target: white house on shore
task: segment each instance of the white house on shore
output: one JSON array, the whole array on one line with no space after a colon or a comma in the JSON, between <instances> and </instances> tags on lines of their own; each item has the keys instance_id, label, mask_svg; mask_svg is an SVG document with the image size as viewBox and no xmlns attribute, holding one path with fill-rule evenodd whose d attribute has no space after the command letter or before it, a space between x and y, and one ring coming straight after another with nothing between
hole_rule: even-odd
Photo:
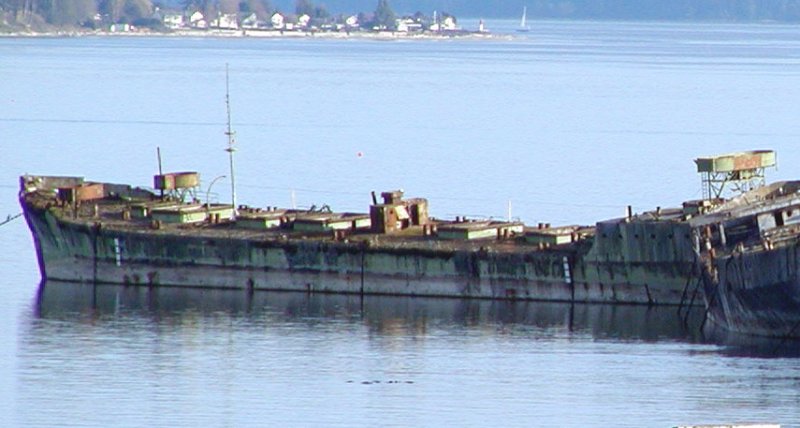
<instances>
[{"instance_id":1,"label":"white house on shore","mask_svg":"<svg viewBox=\"0 0 800 428\"><path fill-rule=\"evenodd\" d=\"M423 31L423 27L421 23L411 18L398 18L395 23L396 31L401 32L419 32Z\"/></svg>"},{"instance_id":2,"label":"white house on shore","mask_svg":"<svg viewBox=\"0 0 800 428\"><path fill-rule=\"evenodd\" d=\"M163 24L168 28L173 29L177 29L185 27L185 18L183 14L173 13L168 13L163 15Z\"/></svg>"},{"instance_id":3,"label":"white house on shore","mask_svg":"<svg viewBox=\"0 0 800 428\"><path fill-rule=\"evenodd\" d=\"M451 16L446 16L438 22L431 25L430 28L431 31L452 31L458 29L455 18Z\"/></svg>"},{"instance_id":4,"label":"white house on shore","mask_svg":"<svg viewBox=\"0 0 800 428\"><path fill-rule=\"evenodd\" d=\"M238 20L236 14L219 14L216 19L212 21L210 25L212 28L232 30L235 30L239 28Z\"/></svg>"},{"instance_id":5,"label":"white house on shore","mask_svg":"<svg viewBox=\"0 0 800 428\"><path fill-rule=\"evenodd\" d=\"M270 20L270 21L272 28L279 29L283 29L285 26L285 18L281 14L276 12L272 16Z\"/></svg>"},{"instance_id":6,"label":"white house on shore","mask_svg":"<svg viewBox=\"0 0 800 428\"><path fill-rule=\"evenodd\" d=\"M260 21L255 13L251 13L250 15L244 18L241 22L241 28L246 29L257 29L260 25Z\"/></svg>"},{"instance_id":7,"label":"white house on shore","mask_svg":"<svg viewBox=\"0 0 800 428\"><path fill-rule=\"evenodd\" d=\"M190 15L189 19L189 23L191 28L202 29L208 28L208 24L204 16L200 11L196 11Z\"/></svg>"},{"instance_id":8,"label":"white house on shore","mask_svg":"<svg viewBox=\"0 0 800 428\"><path fill-rule=\"evenodd\" d=\"M309 15L305 14L303 14L297 18L297 26L301 28L307 28L309 24L311 19Z\"/></svg>"}]
</instances>

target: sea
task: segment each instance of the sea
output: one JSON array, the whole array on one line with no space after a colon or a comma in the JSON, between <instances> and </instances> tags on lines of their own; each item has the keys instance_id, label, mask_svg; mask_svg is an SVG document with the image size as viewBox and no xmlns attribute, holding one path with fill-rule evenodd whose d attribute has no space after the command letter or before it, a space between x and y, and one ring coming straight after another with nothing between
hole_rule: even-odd
<instances>
[{"instance_id":1,"label":"sea","mask_svg":"<svg viewBox=\"0 0 800 428\"><path fill-rule=\"evenodd\" d=\"M734 337L708 327L702 309L341 295L131 287L42 282L33 243L16 198L20 174L79 175L89 179L149 186L157 171L199 171L202 179L197 199L228 202L234 190L239 204L367 212L372 192L402 189L407 196L428 198L432 216L508 219L573 226L621 216L629 204L635 212L673 206L702 195L694 158L754 149L776 149L779 168L767 170L767 180L800 179L800 26L775 24L532 21L528 33L515 32L516 21L486 21L492 38L376 39L91 36L0 38L0 223L0 281L0 427L266 427L488 427L651 427L758 422L800 427L800 344ZM232 171L226 133L229 111L235 151Z\"/></svg>"}]
</instances>

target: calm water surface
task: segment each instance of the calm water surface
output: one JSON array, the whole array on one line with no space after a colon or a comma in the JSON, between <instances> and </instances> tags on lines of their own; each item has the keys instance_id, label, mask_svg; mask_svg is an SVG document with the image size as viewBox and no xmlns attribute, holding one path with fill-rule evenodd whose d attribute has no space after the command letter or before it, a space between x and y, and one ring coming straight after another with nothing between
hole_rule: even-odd
<instances>
[{"instance_id":1,"label":"calm water surface","mask_svg":"<svg viewBox=\"0 0 800 428\"><path fill-rule=\"evenodd\" d=\"M701 195L691 159L701 155L760 148L777 149L780 167L770 179L799 178L800 28L772 25L697 25L543 22L522 39L443 41L221 40L154 38L0 39L0 220L17 212L17 176L23 173L66 174L147 185L157 170L156 147L161 147L166 170L198 170L212 199L229 199L227 178L207 187L218 176L228 174L224 132L224 67L230 63L234 125L239 143L237 183L240 202L256 205L331 205L334 209L366 211L370 191L403 188L409 196L429 197L433 216L509 216L531 223L583 224L620 215L629 203L638 210L671 205ZM339 296L163 289L157 290L50 283L40 286L35 256L24 222L17 220L0 228L0 321L0 426L486 426L671 426L681 423L765 421L800 427L800 373L798 344L750 343L700 331L701 310L680 317L674 308L655 308ZM489 23L496 29L513 23Z\"/></svg>"}]
</instances>

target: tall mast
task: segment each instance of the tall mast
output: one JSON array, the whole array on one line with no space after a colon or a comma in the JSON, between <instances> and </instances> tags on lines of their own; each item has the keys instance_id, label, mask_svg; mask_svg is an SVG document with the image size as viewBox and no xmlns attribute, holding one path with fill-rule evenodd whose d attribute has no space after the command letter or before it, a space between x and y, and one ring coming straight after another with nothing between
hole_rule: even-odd
<instances>
[{"instance_id":1,"label":"tall mast","mask_svg":"<svg viewBox=\"0 0 800 428\"><path fill-rule=\"evenodd\" d=\"M523 13L521 19L520 27L524 29L527 25L527 6L523 6Z\"/></svg>"},{"instance_id":2,"label":"tall mast","mask_svg":"<svg viewBox=\"0 0 800 428\"><path fill-rule=\"evenodd\" d=\"M229 87L229 78L228 63L226 63L226 97L227 119L227 130L225 134L228 138L228 145L225 150L229 153L230 165L231 198L234 216L238 215L237 208L236 195L234 165L235 140L234 137L235 133L232 129L231 122L231 113Z\"/></svg>"}]
</instances>

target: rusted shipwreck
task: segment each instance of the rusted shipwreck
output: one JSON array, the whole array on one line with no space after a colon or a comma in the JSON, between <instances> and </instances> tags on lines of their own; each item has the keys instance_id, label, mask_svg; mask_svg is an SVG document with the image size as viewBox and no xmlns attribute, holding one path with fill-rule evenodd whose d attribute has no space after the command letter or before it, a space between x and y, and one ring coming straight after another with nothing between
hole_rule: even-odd
<instances>
[{"instance_id":1,"label":"rusted shipwreck","mask_svg":"<svg viewBox=\"0 0 800 428\"><path fill-rule=\"evenodd\" d=\"M737 164L724 171L719 157L696 160L707 190L704 199L684 203L682 207L634 213L588 226L527 225L517 222L430 218L426 198L406 199L401 191L384 192L374 199L367 213L339 213L326 210L303 210L202 203L191 196L201 182L197 173L158 174L154 180L155 191L125 185L87 181L80 177L22 176L20 200L34 240L43 279L150 286L177 286L291 290L318 292L675 305L699 303L704 290L712 319L723 323L743 319L726 311L731 307L730 287L751 289L767 277L797 286L797 252L793 235L795 218L800 220L796 183L780 183L751 190L729 201L721 198L721 185L763 179L763 169L774 162L774 152L761 151L729 155Z\"/></svg>"}]
</instances>

